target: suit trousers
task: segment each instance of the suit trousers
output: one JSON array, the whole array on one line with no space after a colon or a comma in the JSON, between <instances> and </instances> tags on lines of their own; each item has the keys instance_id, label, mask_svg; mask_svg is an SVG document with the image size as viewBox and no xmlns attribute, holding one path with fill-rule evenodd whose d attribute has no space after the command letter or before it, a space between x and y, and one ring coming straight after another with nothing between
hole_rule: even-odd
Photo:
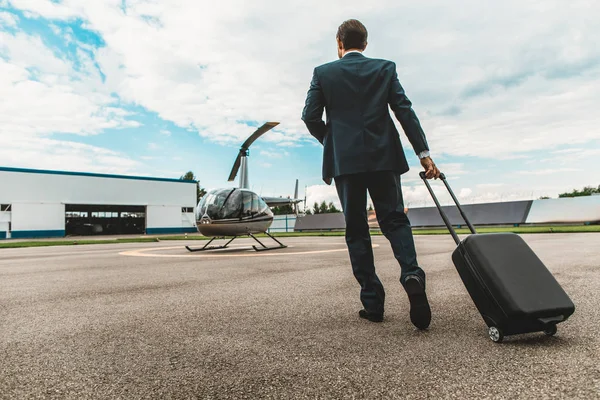
<instances>
[{"instance_id":1,"label":"suit trousers","mask_svg":"<svg viewBox=\"0 0 600 400\"><path fill-rule=\"evenodd\" d=\"M400 282L404 286L405 279L410 275L417 275L425 285L425 272L418 266L416 251L411 226L404 209L400 175L391 171L377 171L354 174L344 175L335 178L335 184L345 217L346 227L345 237L354 276L360 285L360 299L366 311L377 314L384 314L385 290L376 273L367 216L367 191L372 199L380 229L391 245L394 255L401 267Z\"/></svg>"}]
</instances>

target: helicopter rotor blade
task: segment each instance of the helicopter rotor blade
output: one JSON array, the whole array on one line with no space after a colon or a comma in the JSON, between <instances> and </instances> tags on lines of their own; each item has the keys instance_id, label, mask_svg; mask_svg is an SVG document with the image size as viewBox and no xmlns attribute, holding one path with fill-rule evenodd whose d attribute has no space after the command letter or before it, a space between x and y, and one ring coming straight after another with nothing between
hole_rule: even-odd
<instances>
[{"instance_id":1,"label":"helicopter rotor blade","mask_svg":"<svg viewBox=\"0 0 600 400\"><path fill-rule=\"evenodd\" d=\"M242 152L239 152L237 157L235 161L229 177L228 180L229 182L234 181L239 170L241 163Z\"/></svg>"},{"instance_id":2,"label":"helicopter rotor blade","mask_svg":"<svg viewBox=\"0 0 600 400\"><path fill-rule=\"evenodd\" d=\"M298 199L298 187L299 181L297 178L296 181L294 195L294 199ZM296 216L298 216L298 203L294 203L294 211Z\"/></svg>"},{"instance_id":3,"label":"helicopter rotor blade","mask_svg":"<svg viewBox=\"0 0 600 400\"><path fill-rule=\"evenodd\" d=\"M247 151L254 141L256 141L259 137L279 124L279 122L266 122L260 127L249 137L246 140L242 145L234 164L229 177L227 181L234 181L239 171L241 163L241 157L246 155Z\"/></svg>"},{"instance_id":4,"label":"helicopter rotor blade","mask_svg":"<svg viewBox=\"0 0 600 400\"><path fill-rule=\"evenodd\" d=\"M260 127L243 143L242 148L244 149L248 149L252 144L255 141L262 135L276 126L279 125L279 122L267 122Z\"/></svg>"}]
</instances>

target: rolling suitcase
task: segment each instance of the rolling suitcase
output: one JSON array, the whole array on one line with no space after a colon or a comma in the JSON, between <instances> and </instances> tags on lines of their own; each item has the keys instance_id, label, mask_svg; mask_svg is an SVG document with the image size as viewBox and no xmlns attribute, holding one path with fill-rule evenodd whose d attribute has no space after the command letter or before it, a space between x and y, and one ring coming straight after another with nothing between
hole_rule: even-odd
<instances>
[{"instance_id":1,"label":"rolling suitcase","mask_svg":"<svg viewBox=\"0 0 600 400\"><path fill-rule=\"evenodd\" d=\"M420 174L457 246L452 255L453 262L469 294L488 327L489 338L495 342L501 342L505 336L542 331L551 336L557 332L557 324L565 321L575 312L575 306L571 300L549 270L520 236L513 233L500 233L478 234L464 212L443 174L440 177L450 194L471 233L461 241L439 203L424 173Z\"/></svg>"}]
</instances>

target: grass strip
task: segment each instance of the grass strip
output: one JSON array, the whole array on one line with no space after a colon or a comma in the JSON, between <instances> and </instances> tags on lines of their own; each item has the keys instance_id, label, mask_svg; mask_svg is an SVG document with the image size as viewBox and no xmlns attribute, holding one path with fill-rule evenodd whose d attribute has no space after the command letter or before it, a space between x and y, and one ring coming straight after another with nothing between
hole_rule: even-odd
<instances>
[{"instance_id":1,"label":"grass strip","mask_svg":"<svg viewBox=\"0 0 600 400\"><path fill-rule=\"evenodd\" d=\"M17 248L38 247L61 246L83 245L104 244L112 244L135 243L156 242L160 241L156 238L152 237L153 238L134 238L97 240L83 239L67 239L55 240L33 241L25 241L13 242L9 240L5 242L0 242L0 249L5 248Z\"/></svg>"},{"instance_id":2,"label":"grass strip","mask_svg":"<svg viewBox=\"0 0 600 400\"><path fill-rule=\"evenodd\" d=\"M178 235L157 237L137 238L101 239L96 240L90 239L68 238L56 240L30 241L24 241L14 242L9 240L5 241L0 241L0 249L5 248L17 248L78 245L109 244L138 243L181 240L207 240L211 238L194 233L187 235ZM600 232L600 225L577 225L575 226L553 226L499 227L488 227L476 228L478 233L493 233L510 232L520 234L551 233L573 233ZM339 237L345 235L344 231L327 231L325 232L273 232L272 235L276 237ZM413 228L413 235L445 235L449 234L448 229L423 229ZM456 229L459 235L470 234L469 230L464 228ZM382 235L380 231L373 230L370 235L377 236ZM259 234L255 236L262 238L267 237L265 234Z\"/></svg>"}]
</instances>

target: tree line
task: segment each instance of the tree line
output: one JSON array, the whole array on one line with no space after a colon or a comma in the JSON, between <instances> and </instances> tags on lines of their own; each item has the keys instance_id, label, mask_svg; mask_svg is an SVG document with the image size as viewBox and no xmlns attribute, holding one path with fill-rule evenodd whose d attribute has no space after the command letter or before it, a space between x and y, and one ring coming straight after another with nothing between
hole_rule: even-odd
<instances>
[{"instance_id":1,"label":"tree line","mask_svg":"<svg viewBox=\"0 0 600 400\"><path fill-rule=\"evenodd\" d=\"M325 201L320 202L322 203L315 202L312 208L313 209L307 209L306 212L307 215L319 214L334 213L338 213L342 211L338 209L337 209L333 203L334 202L330 202L328 205Z\"/></svg>"},{"instance_id":2,"label":"tree line","mask_svg":"<svg viewBox=\"0 0 600 400\"><path fill-rule=\"evenodd\" d=\"M600 194L600 184L597 188L590 186L585 186L582 190L574 189L570 192L560 193L557 198L570 198L577 197L590 196L594 194ZM541 200L544 199L550 199L550 196L543 196L538 198Z\"/></svg>"},{"instance_id":3,"label":"tree line","mask_svg":"<svg viewBox=\"0 0 600 400\"><path fill-rule=\"evenodd\" d=\"M575 189L570 192L563 193L559 194L559 198L570 197L576 197L589 196L593 194L600 193L600 186L599 184L597 188L596 188L589 186L584 187L582 191Z\"/></svg>"}]
</instances>

